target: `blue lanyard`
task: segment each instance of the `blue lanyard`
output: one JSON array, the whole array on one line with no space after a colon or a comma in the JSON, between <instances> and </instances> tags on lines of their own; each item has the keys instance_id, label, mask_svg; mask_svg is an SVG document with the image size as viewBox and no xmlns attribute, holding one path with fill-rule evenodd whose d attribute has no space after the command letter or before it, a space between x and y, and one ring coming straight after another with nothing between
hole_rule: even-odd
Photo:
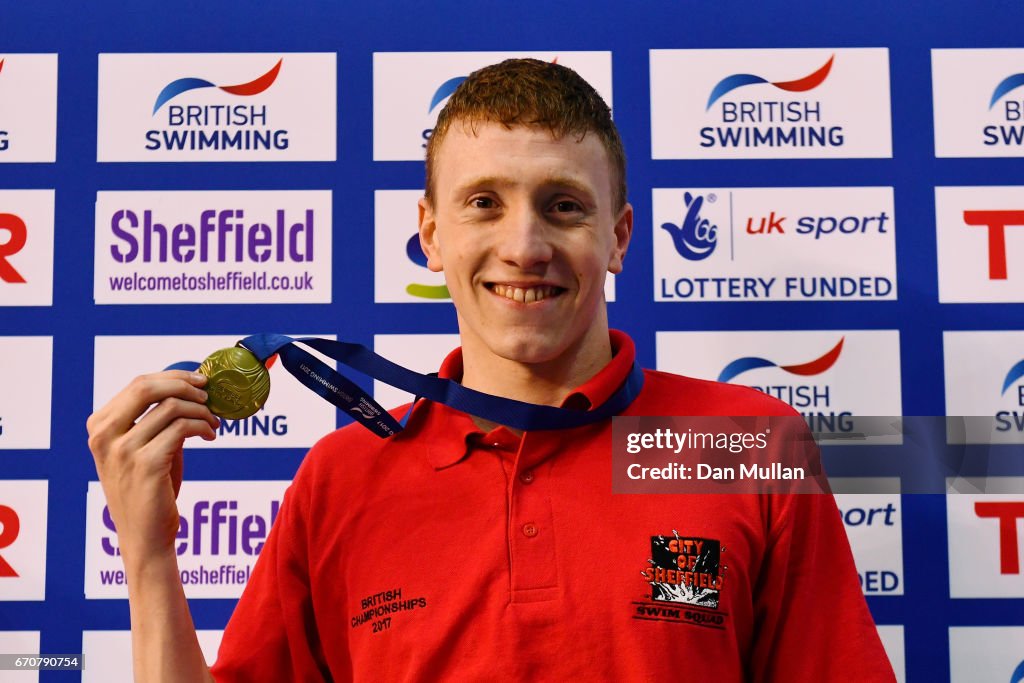
<instances>
[{"instance_id":1,"label":"blue lanyard","mask_svg":"<svg viewBox=\"0 0 1024 683\"><path fill-rule=\"evenodd\" d=\"M601 405L588 412L528 403L487 394L467 388L452 380L414 372L388 360L359 344L308 337L295 339L284 335L260 334L247 337L239 343L264 362L276 353L285 368L307 387L348 414L381 437L391 436L403 429L403 421L396 420L360 387L297 345L301 343L349 367L421 398L427 399L498 424L525 431L577 428L605 420L624 411L640 393L644 380L643 371L635 361L624 383Z\"/></svg>"}]
</instances>

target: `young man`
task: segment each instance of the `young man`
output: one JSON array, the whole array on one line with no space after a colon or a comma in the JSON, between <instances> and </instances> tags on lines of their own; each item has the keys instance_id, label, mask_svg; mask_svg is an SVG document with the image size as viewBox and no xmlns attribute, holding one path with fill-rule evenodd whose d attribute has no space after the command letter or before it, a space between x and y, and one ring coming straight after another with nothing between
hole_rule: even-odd
<instances>
[{"instance_id":1,"label":"young man","mask_svg":"<svg viewBox=\"0 0 1024 683\"><path fill-rule=\"evenodd\" d=\"M612 495L609 420L574 429L520 433L423 400L414 407L405 431L384 441L357 425L327 435L312 449L295 477L248 586L226 630L213 677L220 681L407 680L497 680L890 681L894 678L867 609L835 504L829 496ZM462 347L447 357L440 373L476 390L533 403L585 410L599 407L623 384L634 362L634 346L625 334L609 331L603 289L606 272L620 272L633 229L633 208L626 202L624 154L608 109L593 89L568 68L531 60L514 60L478 71L463 83L443 111L428 147L426 196L420 203L420 236L430 269L444 272L458 315ZM89 420L90 441L128 571L136 677L143 681L208 679L177 573L174 549L182 441L190 435L213 439L217 422L204 405L203 378L181 371L140 377ZM788 407L753 390L646 371L643 389L624 415L791 415ZM652 573L662 551L682 560L699 580L666 584L683 573Z\"/></svg>"}]
</instances>

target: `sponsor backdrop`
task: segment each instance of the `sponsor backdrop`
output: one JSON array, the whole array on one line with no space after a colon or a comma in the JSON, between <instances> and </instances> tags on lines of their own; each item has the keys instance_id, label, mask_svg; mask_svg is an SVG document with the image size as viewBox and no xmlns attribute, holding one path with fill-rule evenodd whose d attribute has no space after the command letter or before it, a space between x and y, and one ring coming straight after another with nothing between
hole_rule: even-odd
<instances>
[{"instance_id":1,"label":"sponsor backdrop","mask_svg":"<svg viewBox=\"0 0 1024 683\"><path fill-rule=\"evenodd\" d=\"M304 330L370 345L409 367L430 372L456 342L456 320L442 276L429 272L415 236L424 147L440 107L471 70L508 56L530 56L574 67L608 99L627 147L635 232L625 270L606 289L612 324L632 333L645 366L759 387L834 432L861 415L977 415L995 419L983 428L950 431L948 442L991 449L991 486L960 495L901 495L899 478L836 496L870 607L900 680L1019 682L1024 676L1024 459L1009 451L1024 433L1024 55L1019 32L1024 10L1012 2L991 13L963 0L934 4L847 3L824 10L816 3L655 3L628 8L611 2L465 7L456 3L318 3L302 0L258 9L212 4L180 9L154 2L69 8L54 2L10 3L0 31L0 653L85 653L86 680L129 680L126 588L117 543L86 445L85 418L135 375L201 357L250 333ZM210 660L303 453L319 436L349 420L275 367L274 397L256 417L224 424L217 442L189 444L177 550L203 648ZM405 401L403 393L358 377L387 406ZM67 680L67 673L3 672L2 680Z\"/></svg>"}]
</instances>

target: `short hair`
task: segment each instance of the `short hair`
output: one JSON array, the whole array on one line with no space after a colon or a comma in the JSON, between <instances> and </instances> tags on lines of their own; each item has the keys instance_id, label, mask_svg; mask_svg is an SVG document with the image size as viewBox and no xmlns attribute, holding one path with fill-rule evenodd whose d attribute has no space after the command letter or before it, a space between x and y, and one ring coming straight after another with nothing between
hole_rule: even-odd
<instances>
[{"instance_id":1,"label":"short hair","mask_svg":"<svg viewBox=\"0 0 1024 683\"><path fill-rule=\"evenodd\" d=\"M609 107L591 85L570 68L534 59L509 59L473 72L460 84L438 116L436 125L427 143L425 193L427 200L433 202L433 185L432 178L438 149L452 124L458 120L471 125L480 122L497 122L509 128L515 125L546 127L556 139L575 134L581 141L588 132L596 134L604 146L614 173L613 184L616 211L626 204L626 162L624 150Z\"/></svg>"}]
</instances>

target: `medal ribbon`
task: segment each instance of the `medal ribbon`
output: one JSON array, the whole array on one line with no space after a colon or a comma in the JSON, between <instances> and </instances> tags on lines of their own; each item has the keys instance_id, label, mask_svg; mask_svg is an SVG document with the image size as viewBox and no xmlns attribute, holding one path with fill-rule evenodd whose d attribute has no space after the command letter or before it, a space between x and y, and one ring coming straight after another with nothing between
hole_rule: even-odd
<instances>
[{"instance_id":1,"label":"medal ribbon","mask_svg":"<svg viewBox=\"0 0 1024 683\"><path fill-rule=\"evenodd\" d=\"M412 410L400 421L394 418L360 387L296 344L301 343L349 367L414 395L418 399L425 398L492 422L525 431L575 428L604 420L621 412L639 395L644 380L643 371L635 362L623 385L603 404L587 412L529 403L495 396L467 388L452 380L418 373L391 362L360 344L308 337L295 339L284 335L261 334L247 337L239 343L254 354L261 363L277 353L285 368L307 387L345 412L381 437L387 437L401 431Z\"/></svg>"}]
</instances>

